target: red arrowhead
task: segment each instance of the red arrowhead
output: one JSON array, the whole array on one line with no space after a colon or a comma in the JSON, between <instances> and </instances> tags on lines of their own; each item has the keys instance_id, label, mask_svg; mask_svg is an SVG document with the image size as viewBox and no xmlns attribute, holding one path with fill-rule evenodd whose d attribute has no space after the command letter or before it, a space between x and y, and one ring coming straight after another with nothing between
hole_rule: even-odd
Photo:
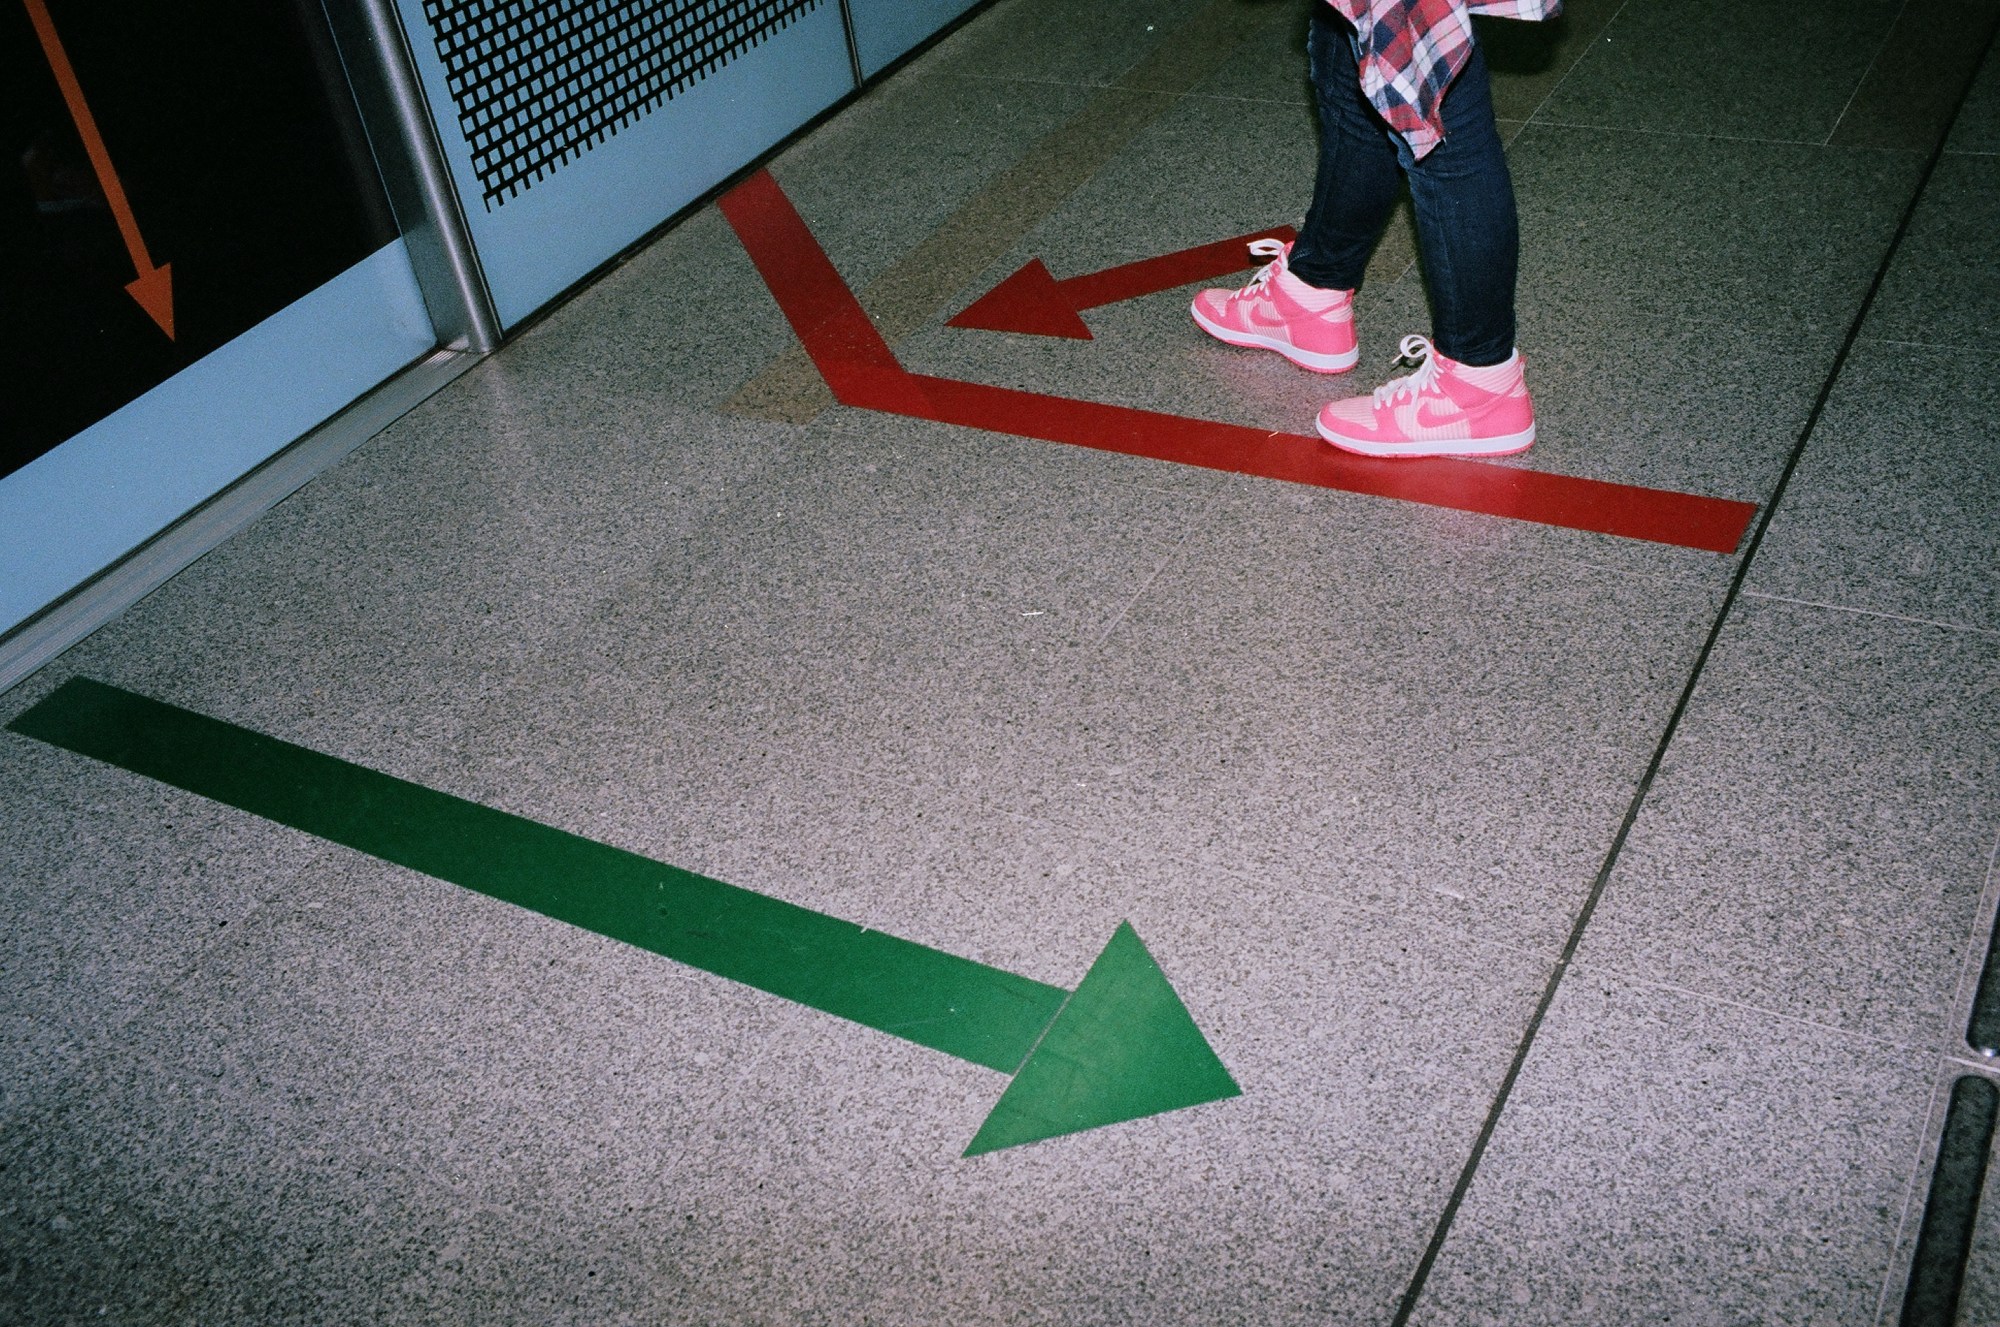
<instances>
[{"instance_id":1,"label":"red arrowhead","mask_svg":"<svg viewBox=\"0 0 2000 1327\"><path fill-rule=\"evenodd\" d=\"M170 264L164 264L143 272L125 288L170 339L175 338L175 333Z\"/></svg>"},{"instance_id":2,"label":"red arrowhead","mask_svg":"<svg viewBox=\"0 0 2000 1327\"><path fill-rule=\"evenodd\" d=\"M948 326L1093 340L1090 330L1079 315L1074 304L1040 259L1035 258L948 322Z\"/></svg>"}]
</instances>

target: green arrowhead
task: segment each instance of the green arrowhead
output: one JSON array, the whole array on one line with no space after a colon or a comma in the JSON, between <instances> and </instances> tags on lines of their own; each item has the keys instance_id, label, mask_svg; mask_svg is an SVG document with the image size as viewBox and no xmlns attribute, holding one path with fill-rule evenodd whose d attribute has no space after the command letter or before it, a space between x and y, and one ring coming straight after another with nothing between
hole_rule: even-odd
<instances>
[{"instance_id":1,"label":"green arrowhead","mask_svg":"<svg viewBox=\"0 0 2000 1327\"><path fill-rule=\"evenodd\" d=\"M1241 1094L1130 925L1122 924L1074 994L443 793L212 718L83 678L71 678L6 728L802 1004L1015 1076L965 1154L969 1156Z\"/></svg>"},{"instance_id":2,"label":"green arrowhead","mask_svg":"<svg viewBox=\"0 0 2000 1327\"><path fill-rule=\"evenodd\" d=\"M1238 1095L1240 1090L1129 923L1122 924L1020 1069L964 1153L966 1157Z\"/></svg>"}]
</instances>

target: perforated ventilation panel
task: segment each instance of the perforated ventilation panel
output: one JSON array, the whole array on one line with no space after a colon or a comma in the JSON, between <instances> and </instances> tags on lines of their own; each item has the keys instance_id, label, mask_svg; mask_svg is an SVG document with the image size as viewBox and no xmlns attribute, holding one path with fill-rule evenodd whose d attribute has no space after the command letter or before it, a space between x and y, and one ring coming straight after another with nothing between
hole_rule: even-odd
<instances>
[{"instance_id":1,"label":"perforated ventilation panel","mask_svg":"<svg viewBox=\"0 0 2000 1327\"><path fill-rule=\"evenodd\" d=\"M423 0L488 212L823 4L822 0Z\"/></svg>"}]
</instances>

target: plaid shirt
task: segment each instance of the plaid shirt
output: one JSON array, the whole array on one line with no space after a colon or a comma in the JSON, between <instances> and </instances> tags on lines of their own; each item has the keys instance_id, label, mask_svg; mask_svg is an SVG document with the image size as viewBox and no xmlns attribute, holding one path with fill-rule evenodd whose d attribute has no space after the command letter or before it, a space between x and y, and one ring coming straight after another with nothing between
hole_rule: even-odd
<instances>
[{"instance_id":1,"label":"plaid shirt","mask_svg":"<svg viewBox=\"0 0 2000 1327\"><path fill-rule=\"evenodd\" d=\"M1553 17L1561 11L1562 0L1327 0L1357 28L1361 55L1360 72L1363 94L1408 143L1416 157L1422 158L1443 139L1441 103L1445 93L1469 58L1473 37L1469 14L1535 20Z\"/></svg>"}]
</instances>

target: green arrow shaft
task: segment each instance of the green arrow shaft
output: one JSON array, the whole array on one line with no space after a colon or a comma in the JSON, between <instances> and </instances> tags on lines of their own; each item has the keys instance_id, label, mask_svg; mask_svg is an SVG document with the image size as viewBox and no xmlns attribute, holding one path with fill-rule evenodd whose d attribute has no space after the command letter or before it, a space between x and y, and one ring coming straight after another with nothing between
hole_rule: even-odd
<instances>
[{"instance_id":1,"label":"green arrow shaft","mask_svg":"<svg viewBox=\"0 0 2000 1327\"><path fill-rule=\"evenodd\" d=\"M671 866L130 692L78 677L8 724L12 730L764 991L1005 1073L1018 1069L1066 998L1066 991Z\"/></svg>"}]
</instances>

